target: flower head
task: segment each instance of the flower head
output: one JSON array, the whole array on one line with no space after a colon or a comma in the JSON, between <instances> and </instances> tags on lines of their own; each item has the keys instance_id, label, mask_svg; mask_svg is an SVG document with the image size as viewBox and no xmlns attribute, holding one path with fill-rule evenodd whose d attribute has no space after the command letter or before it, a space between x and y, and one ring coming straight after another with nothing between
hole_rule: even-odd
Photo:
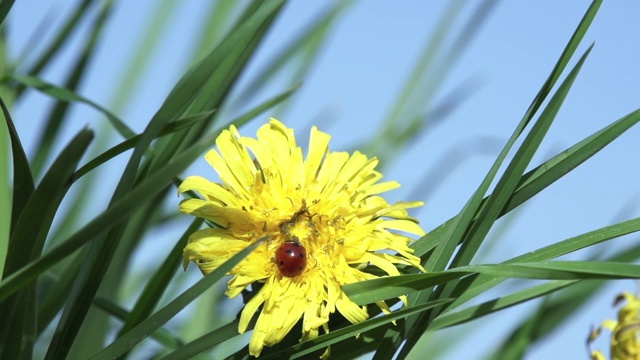
<instances>
[{"instance_id":1,"label":"flower head","mask_svg":"<svg viewBox=\"0 0 640 360\"><path fill-rule=\"evenodd\" d=\"M257 139L240 136L235 126L222 132L216 142L218 150L210 150L205 157L218 174L222 183L214 183L197 176L188 177L179 187L179 193L194 190L203 197L185 200L180 205L180 211L206 219L217 226L194 232L184 250L185 266L194 261L205 275L209 273L250 244L265 236L269 239L233 268L226 293L230 297L235 297L252 284L263 284L257 294L246 303L240 317L239 332L245 332L253 316L262 305L249 345L250 354L258 356L263 348L279 342L299 320L303 319L301 341L318 337L320 327L327 333L329 316L337 310L353 324L368 319L367 308L356 305L341 290L342 285L378 277L363 270L363 264L373 265L389 275L399 275L397 264L413 266L424 271L408 244L413 240L404 234L425 235L415 219L409 216L406 209L421 206L422 202L388 204L379 194L399 187L397 182L379 182L383 175L374 170L378 161L359 153L329 152L328 145L331 136L312 127L307 158L296 144L293 130L273 118L258 130ZM391 311L383 301L378 304L385 313Z\"/></svg>"},{"instance_id":2,"label":"flower head","mask_svg":"<svg viewBox=\"0 0 640 360\"><path fill-rule=\"evenodd\" d=\"M607 329L612 332L611 339L611 360L640 360L640 298L630 293L626 292L616 297L613 305L617 305L623 301L627 302L618 310L618 320L606 320L602 323L602 327ZM589 345L592 342L600 335L602 328L598 328L592 331L587 341ZM592 359L600 360L604 360L605 356L599 351L592 351Z\"/></svg>"}]
</instances>

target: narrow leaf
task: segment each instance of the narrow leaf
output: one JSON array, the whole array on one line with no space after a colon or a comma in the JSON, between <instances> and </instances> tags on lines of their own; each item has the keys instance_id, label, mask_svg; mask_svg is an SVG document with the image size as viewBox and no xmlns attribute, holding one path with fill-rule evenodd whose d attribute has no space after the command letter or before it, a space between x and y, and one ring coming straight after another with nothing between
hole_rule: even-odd
<instances>
[{"instance_id":1,"label":"narrow leaf","mask_svg":"<svg viewBox=\"0 0 640 360\"><path fill-rule=\"evenodd\" d=\"M122 336L98 353L90 358L94 360L102 360L113 359L127 352L172 318L205 291L226 275L230 270L247 256L251 252L260 245L261 245L266 238L261 238L232 257L211 273L200 280L164 307Z\"/></svg>"}]
</instances>

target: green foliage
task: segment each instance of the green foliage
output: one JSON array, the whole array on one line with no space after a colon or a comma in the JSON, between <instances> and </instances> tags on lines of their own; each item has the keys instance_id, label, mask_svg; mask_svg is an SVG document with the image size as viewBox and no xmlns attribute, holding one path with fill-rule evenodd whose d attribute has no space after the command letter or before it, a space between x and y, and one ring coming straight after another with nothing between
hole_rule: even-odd
<instances>
[{"instance_id":1,"label":"green foliage","mask_svg":"<svg viewBox=\"0 0 640 360\"><path fill-rule=\"evenodd\" d=\"M199 320L197 314L186 314L205 330L194 337L170 321L210 289L220 294L219 281L258 244L249 247L185 290L183 280L174 280L188 237L204 223L194 219L156 268L145 272L130 267L133 253L141 248L140 239L176 219L175 186L184 170L213 145L218 134L232 123L239 126L276 107L284 108L307 75L337 19L352 4L339 2L305 27L253 77L235 100L229 97L285 3L279 0L249 2L219 2L214 5L200 45L189 60L193 65L185 71L140 134L114 113L123 105L170 15L171 5L158 5L156 19L144 38L144 49L134 56L112 109L80 95L77 87L87 75L88 62L96 53L114 1L104 1L63 86L44 81L40 74L63 49L84 19L90 19L95 2L82 0L31 67L18 63L3 66L1 104L5 126L0 127L8 142L1 155L11 148L10 169L1 168L3 180L10 184L11 199L3 199L0 210L10 212L8 232L0 232L0 276L0 359L122 358L135 353L137 346L155 341L160 349L155 357L165 359L191 358L220 346L246 343L237 332L238 319L213 325ZM460 325L526 302L544 297L536 312L522 322L494 353L519 358L536 342L558 327L577 307L595 295L605 279L640 279L640 266L632 263L640 254L636 245L607 258L587 261L559 261L555 259L640 230L639 217L576 236L496 264L473 264L496 222L584 163L640 121L640 110L635 110L526 172L592 50L590 46L562 78L597 13L601 0L593 2L549 75L488 172L459 213L411 245L428 273L422 274L408 268L405 275L371 280L343 286L350 299L362 306L408 294L409 306L355 325L338 318L329 333L301 343L295 335L262 353L264 359L301 358L319 354L331 345L333 359L347 359L374 352L373 358L410 357L426 334L445 328ZM446 78L452 63L436 63L452 21L458 16L461 4L454 1L422 54L411 77L377 134L362 147L378 154L385 165L435 120L420 100L430 99ZM11 103L23 99L26 89L37 90L52 100L55 108L47 118L32 161L27 156L11 115ZM112 177L119 179L107 204L97 204L102 211L80 226L75 221L78 211L88 208L91 197L83 197L70 208L62 205L65 199L74 199L72 188L90 189L100 185L95 174L129 150L130 154L122 172ZM82 129L57 153L53 144L59 141L72 104L86 104L108 121ZM455 58L467 45L494 5L482 1L444 58ZM540 282L470 306L470 302L508 279L534 279ZM269 99L249 108L253 95L273 85L278 74L287 74L288 83ZM114 132L122 139L118 144L89 152L95 134ZM201 311L216 312L226 306L217 299L207 299ZM13 0L0 3L0 22L9 14ZM246 346L230 355L231 359L249 358ZM128 285L142 290L138 295L119 296ZM222 121L229 108L241 113L230 122ZM168 215L162 205L170 198L172 209ZM56 232L54 218L62 224ZM45 331L52 322L56 330Z\"/></svg>"}]
</instances>

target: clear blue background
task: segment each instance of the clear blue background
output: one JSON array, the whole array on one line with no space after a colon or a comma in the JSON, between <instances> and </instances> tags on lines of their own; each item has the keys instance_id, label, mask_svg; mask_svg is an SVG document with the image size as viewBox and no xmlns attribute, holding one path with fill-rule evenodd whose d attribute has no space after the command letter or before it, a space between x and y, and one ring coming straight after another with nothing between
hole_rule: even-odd
<instances>
[{"instance_id":1,"label":"clear blue background","mask_svg":"<svg viewBox=\"0 0 640 360\"><path fill-rule=\"evenodd\" d=\"M454 67L441 92L429 101L437 103L446 92L468 81L471 94L447 118L409 146L403 154L386 168L384 175L403 184L391 196L392 200L423 200L427 205L413 213L428 231L456 214L474 191L551 70L590 3L586 1L504 1L497 4L467 49L453 60ZM333 135L332 150L349 150L372 135L397 99L446 5L446 1L401 1L368 0L356 2L339 18L310 73L281 121L296 129L301 144L305 144L310 124L318 124L320 129ZM634 128L593 158L516 211L497 244L477 262L497 262L612 223L638 216L640 128ZM534 166L640 106L639 1L605 1L577 54L595 41L595 46L537 156L533 159ZM133 91L130 104L117 112L135 131L141 131L187 66L211 2L192 0L180 3L168 31L153 52L154 62L140 73L141 85ZM108 107L125 69L156 6L162 2L141 0L122 1L118 4L79 93ZM591 325L616 315L610 304L614 296L622 290L637 291L633 281L613 282L564 326L528 352L527 359L553 358L585 359L584 341ZM36 36L45 43L75 2L26 0L16 2L10 14L9 45L13 59L24 53L29 61L42 47L30 40L43 18L49 20L49 30ZM534 304L524 304L465 326L442 331L446 342L467 335L445 358L479 358L499 342L519 318L534 309ZM293 1L287 5L245 75L245 80L332 2ZM31 151L51 103L42 95L32 91L12 112L27 152ZM58 145L62 145L83 125L98 129L105 119L85 105L73 106L73 118L66 126L66 138ZM79 50L84 38L78 34L70 48L42 76L51 83L62 84L71 55ZM122 157L102 170L104 191L95 195L97 204L105 204L127 157ZM146 240L148 249L169 249L184 228L165 229ZM442 157L456 150L469 156L453 170L441 167ZM455 33L479 2L467 1L452 29ZM213 173L202 158L186 173L215 178ZM619 249L638 241L637 235L612 241L608 246ZM256 121L241 129L243 135L253 135L262 122ZM443 180L424 190L425 175ZM274 86L257 98L263 99L285 89ZM140 265L154 264L154 259L139 253ZM577 259L592 253L588 252L568 258ZM115 136L108 144L120 141Z\"/></svg>"}]
</instances>

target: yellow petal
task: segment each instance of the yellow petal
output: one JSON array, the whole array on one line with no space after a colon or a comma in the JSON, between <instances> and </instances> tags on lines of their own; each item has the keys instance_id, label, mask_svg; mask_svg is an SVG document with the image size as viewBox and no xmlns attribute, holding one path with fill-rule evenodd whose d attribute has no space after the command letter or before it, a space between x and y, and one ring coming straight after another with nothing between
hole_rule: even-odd
<instances>
[{"instance_id":1,"label":"yellow petal","mask_svg":"<svg viewBox=\"0 0 640 360\"><path fill-rule=\"evenodd\" d=\"M418 224L414 222L406 220L385 220L379 225L385 229L390 229L397 230L413 234L420 236L424 236L426 234Z\"/></svg>"},{"instance_id":2,"label":"yellow petal","mask_svg":"<svg viewBox=\"0 0 640 360\"><path fill-rule=\"evenodd\" d=\"M305 177L307 182L313 182L316 178L321 166L323 158L329 150L328 145L331 138L329 135L320 131L314 126L311 130L308 155L305 160Z\"/></svg>"},{"instance_id":3,"label":"yellow petal","mask_svg":"<svg viewBox=\"0 0 640 360\"><path fill-rule=\"evenodd\" d=\"M267 282L261 290L253 297L247 303L241 313L238 327L238 331L241 333L245 332L253 316L258 308L265 300L265 294L268 294L271 290L272 282Z\"/></svg>"},{"instance_id":4,"label":"yellow petal","mask_svg":"<svg viewBox=\"0 0 640 360\"><path fill-rule=\"evenodd\" d=\"M336 306L339 312L349 321L354 324L359 323L368 319L368 314L365 307L360 307L348 299L343 293L336 302Z\"/></svg>"}]
</instances>

